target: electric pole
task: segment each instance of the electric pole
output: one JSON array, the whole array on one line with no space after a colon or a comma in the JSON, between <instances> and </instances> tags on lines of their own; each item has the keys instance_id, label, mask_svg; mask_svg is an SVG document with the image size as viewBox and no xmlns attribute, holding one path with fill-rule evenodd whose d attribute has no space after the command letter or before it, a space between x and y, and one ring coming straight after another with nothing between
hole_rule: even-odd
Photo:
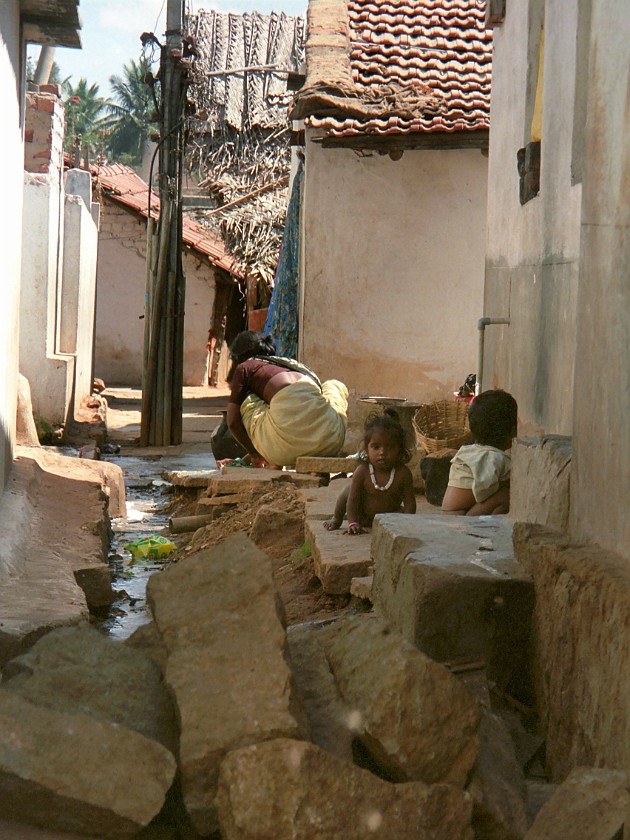
<instances>
[{"instance_id":1,"label":"electric pole","mask_svg":"<svg viewBox=\"0 0 630 840\"><path fill-rule=\"evenodd\" d=\"M145 308L145 355L143 365L141 432L141 446L159 446L176 445L182 442L182 404L185 280L183 272L181 251L182 233L182 206L183 124L186 93L186 70L182 62L183 0L168 0L165 44L161 48L160 71L161 103L161 125L159 147L159 184L160 210L156 236L153 242L154 220L149 217L147 232L147 284Z\"/></svg>"}]
</instances>

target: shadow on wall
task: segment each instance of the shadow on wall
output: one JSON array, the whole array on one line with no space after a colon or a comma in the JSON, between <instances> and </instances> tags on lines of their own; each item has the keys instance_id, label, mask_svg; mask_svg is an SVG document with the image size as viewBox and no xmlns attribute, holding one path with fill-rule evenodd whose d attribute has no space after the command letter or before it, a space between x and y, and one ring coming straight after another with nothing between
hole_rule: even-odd
<instances>
[{"instance_id":1,"label":"shadow on wall","mask_svg":"<svg viewBox=\"0 0 630 840\"><path fill-rule=\"evenodd\" d=\"M13 454L12 436L6 426L3 418L0 422L0 456L1 462L0 467L1 471L0 474L2 478L2 485L0 488L0 496L2 493L12 466Z\"/></svg>"}]
</instances>

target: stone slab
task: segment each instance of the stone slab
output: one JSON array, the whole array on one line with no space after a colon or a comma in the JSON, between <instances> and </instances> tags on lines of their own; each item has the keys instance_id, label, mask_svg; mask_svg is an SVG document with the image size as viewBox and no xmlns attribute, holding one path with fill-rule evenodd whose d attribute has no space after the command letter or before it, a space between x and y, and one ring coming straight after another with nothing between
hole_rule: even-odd
<instances>
[{"instance_id":1,"label":"stone slab","mask_svg":"<svg viewBox=\"0 0 630 840\"><path fill-rule=\"evenodd\" d=\"M534 596L531 576L515 561L512 543L512 525L506 516L471 517L436 514L409 516L398 514L383 514L375 518L371 549L374 566L373 602L375 610L389 624L428 655L440 662L462 659L485 660L489 678L500 683L500 688L514 690L519 686L519 694L528 689L529 632Z\"/></svg>"},{"instance_id":2,"label":"stone slab","mask_svg":"<svg viewBox=\"0 0 630 840\"><path fill-rule=\"evenodd\" d=\"M353 731L379 770L392 781L420 780L428 784L441 783L464 787L478 754L481 710L476 700L455 676L399 636L373 614L352 616L331 626L330 641L323 635L326 654L340 694L348 708L354 711Z\"/></svg>"},{"instance_id":3,"label":"stone slab","mask_svg":"<svg viewBox=\"0 0 630 840\"><path fill-rule=\"evenodd\" d=\"M569 837L573 840L614 840L622 830L630 802L630 778L626 772L595 768L576 768L557 789L539 812L533 824L525 836L525 840L565 840Z\"/></svg>"},{"instance_id":4,"label":"stone slab","mask_svg":"<svg viewBox=\"0 0 630 840\"><path fill-rule=\"evenodd\" d=\"M427 786L419 782L393 785L360 768L339 759L311 744L285 739L278 739L236 750L228 755L221 768L218 802L222 839L227 840L257 840L262 837L277 840L328 840L334 838L351 840L471 840L473 836L470 824L471 803L468 794L446 785Z\"/></svg>"},{"instance_id":5,"label":"stone slab","mask_svg":"<svg viewBox=\"0 0 630 840\"><path fill-rule=\"evenodd\" d=\"M351 716L351 711L342 701L327 659L323 640L328 629L317 626L294 626L287 629L287 645L290 662L295 681L309 723L310 740L319 747L348 762L353 761L352 744L354 734L348 722Z\"/></svg>"},{"instance_id":6,"label":"stone slab","mask_svg":"<svg viewBox=\"0 0 630 840\"><path fill-rule=\"evenodd\" d=\"M337 499L341 493L351 482L351 478L345 479L336 479L330 482L327 486L323 486L314 488L307 488L300 490L301 498L305 505L305 515L306 519L315 519L324 520L332 517Z\"/></svg>"},{"instance_id":7,"label":"stone slab","mask_svg":"<svg viewBox=\"0 0 630 840\"><path fill-rule=\"evenodd\" d=\"M359 462L356 458L324 457L301 457L296 460L296 472L301 473L326 473L330 474L335 473L353 473Z\"/></svg>"},{"instance_id":8,"label":"stone slab","mask_svg":"<svg viewBox=\"0 0 630 840\"><path fill-rule=\"evenodd\" d=\"M266 483L288 482L299 488L313 488L321 486L324 479L320 476L303 474L287 470L279 470L224 467L220 476L213 477L208 486L208 496L248 493Z\"/></svg>"},{"instance_id":9,"label":"stone slab","mask_svg":"<svg viewBox=\"0 0 630 840\"><path fill-rule=\"evenodd\" d=\"M370 554L371 535L368 533L356 535L344 534L344 528L332 532L325 529L322 521L310 519L305 522L305 540L310 540L315 572L320 581L325 592L329 594L341 595L350 593L351 579L367 575L371 563Z\"/></svg>"},{"instance_id":10,"label":"stone slab","mask_svg":"<svg viewBox=\"0 0 630 840\"><path fill-rule=\"evenodd\" d=\"M125 727L81 714L72 714L38 706L7 690L0 688L0 817L12 821L25 821L39 827L105 837L111 840L133 837L159 813L175 775L176 763L170 752L161 745Z\"/></svg>"},{"instance_id":11,"label":"stone slab","mask_svg":"<svg viewBox=\"0 0 630 840\"><path fill-rule=\"evenodd\" d=\"M0 837L4 840L105 840L105 838L95 838L93 834L89 836L84 834L79 835L74 833L70 834L66 832L51 831L39 828L22 823L12 822L0 819Z\"/></svg>"},{"instance_id":12,"label":"stone slab","mask_svg":"<svg viewBox=\"0 0 630 840\"><path fill-rule=\"evenodd\" d=\"M570 437L553 435L541 437L518 437L513 442L511 452L512 463L511 474L510 516L513 521L535 523L563 533L567 533L569 522L569 491L572 455L572 441Z\"/></svg>"},{"instance_id":13,"label":"stone slab","mask_svg":"<svg viewBox=\"0 0 630 840\"><path fill-rule=\"evenodd\" d=\"M172 702L163 683L161 670L149 657L137 650L110 639L87 623L75 627L53 630L38 641L27 653L8 662L3 670L3 687L28 701L57 711L81 713L124 726L164 745L172 752L176 752L178 732Z\"/></svg>"},{"instance_id":14,"label":"stone slab","mask_svg":"<svg viewBox=\"0 0 630 840\"><path fill-rule=\"evenodd\" d=\"M271 560L240 532L217 545L189 557L149 580L147 595L159 633L167 652L165 679L175 701L181 728L179 756L183 796L187 811L197 830L204 835L217 829L217 819L214 801L219 768L224 757L231 749L276 737L300 737L303 733L296 719L291 674L284 655L285 633L272 577Z\"/></svg>"},{"instance_id":15,"label":"stone slab","mask_svg":"<svg viewBox=\"0 0 630 840\"><path fill-rule=\"evenodd\" d=\"M163 479L173 484L174 487L184 489L207 488L211 480L219 475L217 468L205 471L199 470L186 470L164 471L162 474Z\"/></svg>"},{"instance_id":16,"label":"stone slab","mask_svg":"<svg viewBox=\"0 0 630 840\"><path fill-rule=\"evenodd\" d=\"M356 577L352 579L350 587L350 593L354 596L364 600L371 600L372 595L373 575L370 575L362 577Z\"/></svg>"}]
</instances>

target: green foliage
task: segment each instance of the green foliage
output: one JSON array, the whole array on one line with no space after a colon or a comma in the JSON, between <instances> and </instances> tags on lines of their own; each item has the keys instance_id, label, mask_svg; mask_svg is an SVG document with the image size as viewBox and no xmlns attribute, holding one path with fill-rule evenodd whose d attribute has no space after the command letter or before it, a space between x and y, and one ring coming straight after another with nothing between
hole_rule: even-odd
<instances>
[{"instance_id":1,"label":"green foliage","mask_svg":"<svg viewBox=\"0 0 630 840\"><path fill-rule=\"evenodd\" d=\"M307 560L312 556L312 545L310 540L308 540L292 552L289 561L294 569L298 568Z\"/></svg>"},{"instance_id":2,"label":"green foliage","mask_svg":"<svg viewBox=\"0 0 630 840\"><path fill-rule=\"evenodd\" d=\"M60 67L54 60L53 62L49 78L49 84L57 84L61 85L68 81L70 77L68 77L64 80L62 79ZM35 74L37 63L33 56L28 56L26 64L26 77L27 81L33 81Z\"/></svg>"},{"instance_id":3,"label":"green foliage","mask_svg":"<svg viewBox=\"0 0 630 840\"><path fill-rule=\"evenodd\" d=\"M108 100L100 96L98 84L88 85L87 80L82 77L75 86L68 79L63 82L63 99L65 110L67 127L65 142L66 149L73 149L79 137L83 143L88 143L95 147L102 147L109 128L109 119L107 115Z\"/></svg>"},{"instance_id":4,"label":"green foliage","mask_svg":"<svg viewBox=\"0 0 630 840\"><path fill-rule=\"evenodd\" d=\"M59 444L64 430L58 427L54 427L43 418L36 412L33 412L34 420L39 441L43 445L54 445Z\"/></svg>"},{"instance_id":5,"label":"green foliage","mask_svg":"<svg viewBox=\"0 0 630 840\"><path fill-rule=\"evenodd\" d=\"M110 77L114 102L108 103L107 108L110 115L111 132L108 139L108 148L114 160L135 163L141 163L145 143L148 138L151 126L151 115L155 108L150 89L144 80L151 66L147 59L142 58L137 62L133 59L125 65L121 76L115 75Z\"/></svg>"}]
</instances>

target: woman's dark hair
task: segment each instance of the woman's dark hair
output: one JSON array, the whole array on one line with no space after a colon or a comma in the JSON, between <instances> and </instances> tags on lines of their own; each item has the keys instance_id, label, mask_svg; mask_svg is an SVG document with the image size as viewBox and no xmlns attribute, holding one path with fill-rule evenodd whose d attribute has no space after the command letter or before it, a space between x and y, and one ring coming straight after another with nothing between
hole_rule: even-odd
<instances>
[{"instance_id":1,"label":"woman's dark hair","mask_svg":"<svg viewBox=\"0 0 630 840\"><path fill-rule=\"evenodd\" d=\"M397 412L387 407L381 415L375 412L369 415L365 423L365 431L363 445L364 449L367 450L373 431L377 430L393 439L394 443L398 444L399 450L399 456L396 463L397 467L410 461L411 453L407 447L405 441L405 433L398 416Z\"/></svg>"},{"instance_id":2,"label":"woman's dark hair","mask_svg":"<svg viewBox=\"0 0 630 840\"><path fill-rule=\"evenodd\" d=\"M470 404L468 412L468 421L475 443L502 448L508 440L512 438L516 432L517 420L517 403L513 396L504 390L489 390L481 393Z\"/></svg>"},{"instance_id":3,"label":"woman's dark hair","mask_svg":"<svg viewBox=\"0 0 630 840\"><path fill-rule=\"evenodd\" d=\"M230 382L238 365L250 358L254 356L274 356L276 351L275 343L272 337L259 332L251 331L241 331L234 339L229 349L230 355L232 362L230 369L227 376L227 381Z\"/></svg>"}]
</instances>

